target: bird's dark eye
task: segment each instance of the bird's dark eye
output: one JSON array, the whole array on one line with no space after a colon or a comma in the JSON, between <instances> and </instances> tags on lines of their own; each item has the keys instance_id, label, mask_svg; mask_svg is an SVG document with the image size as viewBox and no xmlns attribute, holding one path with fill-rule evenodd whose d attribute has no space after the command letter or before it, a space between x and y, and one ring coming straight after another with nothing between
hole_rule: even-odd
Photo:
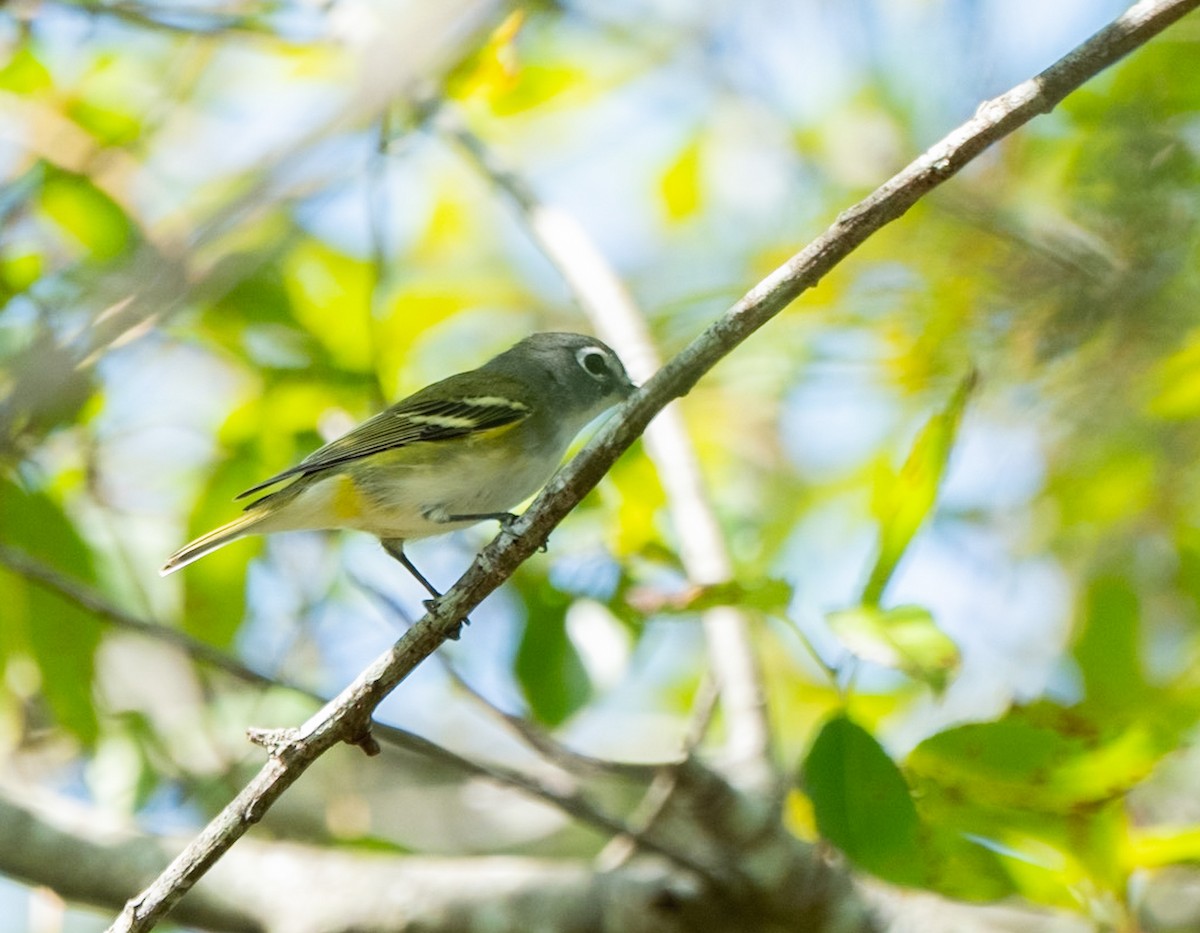
<instances>
[{"instance_id":1,"label":"bird's dark eye","mask_svg":"<svg viewBox=\"0 0 1200 933\"><path fill-rule=\"evenodd\" d=\"M582 368L590 375L598 379L608 378L611 374L609 368L607 358L603 352L595 348L584 348L577 353L577 359Z\"/></svg>"}]
</instances>

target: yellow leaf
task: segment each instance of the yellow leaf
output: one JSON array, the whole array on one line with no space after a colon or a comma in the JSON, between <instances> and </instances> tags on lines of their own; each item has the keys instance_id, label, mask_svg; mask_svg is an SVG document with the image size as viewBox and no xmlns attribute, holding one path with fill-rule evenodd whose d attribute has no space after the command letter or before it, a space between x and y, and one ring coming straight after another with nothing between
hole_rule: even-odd
<instances>
[{"instance_id":1,"label":"yellow leaf","mask_svg":"<svg viewBox=\"0 0 1200 933\"><path fill-rule=\"evenodd\" d=\"M1191 332L1182 348L1159 364L1154 375L1154 392L1148 404L1149 413L1163 419L1184 419L1196 417L1200 412L1200 330Z\"/></svg>"},{"instance_id":2,"label":"yellow leaf","mask_svg":"<svg viewBox=\"0 0 1200 933\"><path fill-rule=\"evenodd\" d=\"M1200 826L1160 827L1132 830L1128 841L1126 859L1130 868L1156 868L1176 864L1200 865Z\"/></svg>"},{"instance_id":3,"label":"yellow leaf","mask_svg":"<svg viewBox=\"0 0 1200 933\"><path fill-rule=\"evenodd\" d=\"M434 263L461 256L465 244L478 234L473 206L461 191L454 188L455 181L447 179L441 186L441 190L430 211L423 231L412 252L411 262L422 267L427 267Z\"/></svg>"},{"instance_id":4,"label":"yellow leaf","mask_svg":"<svg viewBox=\"0 0 1200 933\"><path fill-rule=\"evenodd\" d=\"M379 380L387 398L397 398L420 387L425 374L414 380L406 375L414 343L437 325L457 314L470 304L470 299L457 288L444 287L439 288L432 284L412 283L390 297L378 326L379 354Z\"/></svg>"},{"instance_id":5,"label":"yellow leaf","mask_svg":"<svg viewBox=\"0 0 1200 933\"><path fill-rule=\"evenodd\" d=\"M447 95L455 99L464 100L475 98L492 101L512 91L521 78L521 69L515 41L525 21L525 11L518 9L510 13L496 28L478 50L453 71L446 82Z\"/></svg>"},{"instance_id":6,"label":"yellow leaf","mask_svg":"<svg viewBox=\"0 0 1200 933\"><path fill-rule=\"evenodd\" d=\"M679 153L663 174L660 187L668 218L673 221L681 221L695 214L701 207L700 142L698 138L689 142Z\"/></svg>"},{"instance_id":7,"label":"yellow leaf","mask_svg":"<svg viewBox=\"0 0 1200 933\"><path fill-rule=\"evenodd\" d=\"M650 545L662 541L658 523L661 511L665 504L665 496L654 465L640 448L636 452L621 459L610 473L610 488L615 490L617 497L617 521L610 528L615 532L614 551L619 557L637 553Z\"/></svg>"},{"instance_id":8,"label":"yellow leaf","mask_svg":"<svg viewBox=\"0 0 1200 933\"><path fill-rule=\"evenodd\" d=\"M373 364L371 324L371 293L373 286L373 273L368 263L339 252L316 240L304 240L282 262L286 286L296 319L325 347L336 364L347 369L362 372L370 371Z\"/></svg>"},{"instance_id":9,"label":"yellow leaf","mask_svg":"<svg viewBox=\"0 0 1200 933\"><path fill-rule=\"evenodd\" d=\"M816 818L811 800L805 794L793 789L787 793L783 814L784 825L793 836L806 841L813 842L817 840L819 836L816 825Z\"/></svg>"}]
</instances>

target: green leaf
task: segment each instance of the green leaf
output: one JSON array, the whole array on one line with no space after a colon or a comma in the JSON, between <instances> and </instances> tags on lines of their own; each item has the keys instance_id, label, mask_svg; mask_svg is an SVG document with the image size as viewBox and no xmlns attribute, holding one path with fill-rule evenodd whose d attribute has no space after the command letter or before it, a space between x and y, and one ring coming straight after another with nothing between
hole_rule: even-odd
<instances>
[{"instance_id":1,"label":"green leaf","mask_svg":"<svg viewBox=\"0 0 1200 933\"><path fill-rule=\"evenodd\" d=\"M943 411L931 417L918 435L904 465L898 473L882 468L873 492L872 510L880 525L880 549L863 593L862 602L869 605L878 603L895 569L914 536L933 508L964 408L977 379L977 374L973 371L962 380Z\"/></svg>"},{"instance_id":2,"label":"green leaf","mask_svg":"<svg viewBox=\"0 0 1200 933\"><path fill-rule=\"evenodd\" d=\"M899 606L884 611L876 606L866 605L830 613L827 618L831 628L845 646L858 657L870 662L897 669L941 692L958 668L960 659L956 644L938 628L930 612L919 606Z\"/></svg>"},{"instance_id":3,"label":"green leaf","mask_svg":"<svg viewBox=\"0 0 1200 933\"><path fill-rule=\"evenodd\" d=\"M719 607L732 606L747 610L755 610L766 614L783 615L790 603L793 591L791 585L780 579L764 578L745 582L735 581L705 586L693 586L680 591L662 591L650 587L624 586L617 595L630 607L634 608L642 615L675 613L692 614Z\"/></svg>"},{"instance_id":4,"label":"green leaf","mask_svg":"<svg viewBox=\"0 0 1200 933\"><path fill-rule=\"evenodd\" d=\"M42 674L42 692L57 721L87 747L94 745L99 733L98 721L92 689L95 672L95 654L101 640L102 624L96 617L73 602L34 585L29 586L26 625L33 656Z\"/></svg>"},{"instance_id":5,"label":"green leaf","mask_svg":"<svg viewBox=\"0 0 1200 933\"><path fill-rule=\"evenodd\" d=\"M572 602L572 597L555 589L547 580L522 572L517 578L527 611L525 627L520 640L515 661L515 674L534 719L551 726L558 725L582 707L592 695L591 683L582 662L566 631L566 613Z\"/></svg>"},{"instance_id":6,"label":"green leaf","mask_svg":"<svg viewBox=\"0 0 1200 933\"><path fill-rule=\"evenodd\" d=\"M993 901L1017 892L1017 887L1007 867L1007 860L984 840L964 831L962 823L938 818L930 819L921 801L918 806L928 871L923 881L925 886L946 896L971 901Z\"/></svg>"},{"instance_id":7,"label":"green leaf","mask_svg":"<svg viewBox=\"0 0 1200 933\"><path fill-rule=\"evenodd\" d=\"M1012 710L1002 720L958 726L923 741L910 755L905 765L912 779L936 785L941 791L985 806L1046 813L1068 813L1118 798L1140 782L1175 743L1181 724L1168 714L1141 721L1090 717L1086 708L1069 709L1046 702Z\"/></svg>"},{"instance_id":8,"label":"green leaf","mask_svg":"<svg viewBox=\"0 0 1200 933\"><path fill-rule=\"evenodd\" d=\"M298 326L284 278L276 264L261 265L261 258L251 254L238 253L226 258L212 274L215 279L226 275L236 282L203 310L202 327L204 334L239 357L246 357L257 370L300 370L309 378L320 378L329 372L328 359L323 347L309 332Z\"/></svg>"},{"instance_id":9,"label":"green leaf","mask_svg":"<svg viewBox=\"0 0 1200 933\"><path fill-rule=\"evenodd\" d=\"M1200 529L1192 528L1177 530L1176 554L1177 566L1174 575L1174 588L1197 606L1200 606Z\"/></svg>"},{"instance_id":10,"label":"green leaf","mask_svg":"<svg viewBox=\"0 0 1200 933\"><path fill-rule=\"evenodd\" d=\"M90 551L76 532L73 525L56 503L42 493L28 491L12 482L0 479L0 527L4 528L6 541L29 556L42 561L77 580L90 583L95 580Z\"/></svg>"},{"instance_id":11,"label":"green leaf","mask_svg":"<svg viewBox=\"0 0 1200 933\"><path fill-rule=\"evenodd\" d=\"M903 884L919 884L924 874L924 858L919 836L919 819L907 785L899 769L872 735L846 717L838 715L823 726L804 763L803 781L813 804L817 825L822 835L844 852L856 865L886 880Z\"/></svg>"},{"instance_id":12,"label":"green leaf","mask_svg":"<svg viewBox=\"0 0 1200 933\"><path fill-rule=\"evenodd\" d=\"M4 655L27 654L34 661L40 673L40 690L56 720L88 747L93 745L99 732L92 692L95 656L103 626L89 611L47 589L6 573L4 624L6 635L0 650ZM5 529L5 542L76 581L95 582L90 553L75 531L73 526L53 501L41 494L28 492L12 483L0 481L0 526Z\"/></svg>"},{"instance_id":13,"label":"green leaf","mask_svg":"<svg viewBox=\"0 0 1200 933\"><path fill-rule=\"evenodd\" d=\"M1077 907L1080 887L1124 893L1128 881L1125 854L1129 825L1123 800L1056 813L993 807L986 801L924 781L908 770L934 868L927 879L929 886L947 895L977 900L1015 893L1038 903L1067 908ZM977 867L981 874L971 877Z\"/></svg>"},{"instance_id":14,"label":"green leaf","mask_svg":"<svg viewBox=\"0 0 1200 933\"><path fill-rule=\"evenodd\" d=\"M97 261L111 260L126 251L133 238L133 226L120 207L84 176L56 169L48 170L39 193L40 209L63 230L70 235Z\"/></svg>"},{"instance_id":15,"label":"green leaf","mask_svg":"<svg viewBox=\"0 0 1200 933\"><path fill-rule=\"evenodd\" d=\"M1080 883L1112 889L1121 872L1113 857L1123 850L1120 842L1122 805L1118 803L1061 814L1033 813L991 808L977 800L924 783L914 782L914 791L931 869L925 880L928 887L946 895L969 900L990 900L1014 893L1039 903L1068 908L1076 906Z\"/></svg>"},{"instance_id":16,"label":"green leaf","mask_svg":"<svg viewBox=\"0 0 1200 933\"><path fill-rule=\"evenodd\" d=\"M538 106L571 89L585 84L588 75L576 65L577 59L563 60L554 47L540 41L536 32L519 42L519 36L527 18L526 10L518 9L503 20L488 38L450 72L446 79L444 94L459 100L479 99L486 102L498 116L511 116Z\"/></svg>"},{"instance_id":17,"label":"green leaf","mask_svg":"<svg viewBox=\"0 0 1200 933\"><path fill-rule=\"evenodd\" d=\"M1140 662L1140 610L1137 596L1128 581L1116 576L1103 576L1091 581L1083 604L1083 630L1075 644L1073 652L1083 677L1089 705L1097 709L1125 710L1147 696L1148 688Z\"/></svg>"},{"instance_id":18,"label":"green leaf","mask_svg":"<svg viewBox=\"0 0 1200 933\"><path fill-rule=\"evenodd\" d=\"M698 588L687 608L692 611L703 611L714 607L731 606L773 614L782 614L787 610L793 595L793 588L787 581L775 578L762 578L755 580L735 581Z\"/></svg>"}]
</instances>

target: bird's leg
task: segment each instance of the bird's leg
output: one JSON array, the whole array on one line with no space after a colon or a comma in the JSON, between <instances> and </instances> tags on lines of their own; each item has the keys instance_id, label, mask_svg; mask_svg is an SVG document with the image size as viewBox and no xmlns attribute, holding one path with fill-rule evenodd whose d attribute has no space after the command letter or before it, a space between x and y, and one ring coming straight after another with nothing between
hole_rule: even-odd
<instances>
[{"instance_id":1,"label":"bird's leg","mask_svg":"<svg viewBox=\"0 0 1200 933\"><path fill-rule=\"evenodd\" d=\"M403 539L395 538L381 539L381 543L386 552L397 561L431 594L432 599L422 601L428 610L433 610L442 595L416 567L404 552L403 547ZM458 621L447 637L453 640L458 640L461 634L462 626L471 624L469 618L465 618Z\"/></svg>"},{"instance_id":2,"label":"bird's leg","mask_svg":"<svg viewBox=\"0 0 1200 933\"><path fill-rule=\"evenodd\" d=\"M462 514L451 514L428 513L426 517L438 522L476 522L492 520L499 522L501 532L516 537L517 533L512 528L520 516L510 512L494 512L492 513ZM544 541L538 550L544 553L547 549L547 545Z\"/></svg>"},{"instance_id":3,"label":"bird's leg","mask_svg":"<svg viewBox=\"0 0 1200 933\"><path fill-rule=\"evenodd\" d=\"M435 600L441 598L442 595L416 567L404 552L403 547L403 539L393 538L389 539L381 539L381 543L387 553L405 567L409 572L431 595Z\"/></svg>"},{"instance_id":4,"label":"bird's leg","mask_svg":"<svg viewBox=\"0 0 1200 933\"><path fill-rule=\"evenodd\" d=\"M510 512L488 512L490 513L444 514L431 515L435 521L446 523L469 522L477 522L493 520L499 523L502 531L512 533L511 527L516 521L518 516Z\"/></svg>"}]
</instances>

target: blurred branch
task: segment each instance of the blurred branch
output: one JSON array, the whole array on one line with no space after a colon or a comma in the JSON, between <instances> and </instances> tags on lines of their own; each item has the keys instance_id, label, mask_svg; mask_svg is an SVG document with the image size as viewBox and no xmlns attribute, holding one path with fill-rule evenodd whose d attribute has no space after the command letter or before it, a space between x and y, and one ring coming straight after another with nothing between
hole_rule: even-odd
<instances>
[{"instance_id":1,"label":"blurred branch","mask_svg":"<svg viewBox=\"0 0 1200 933\"><path fill-rule=\"evenodd\" d=\"M585 861L509 857L437 858L249 839L226 859L178 908L177 921L208 930L289 933L348 933L352 931L396 929L398 916L429 932L474 929L594 931L598 916L606 929L651 933L694 930L713 909L696 883L661 864L642 864L607 874L595 873ZM0 870L7 876L50 887L70 900L113 909L167 864L177 843L146 834L99 827L97 815L66 800L22 800L0 790Z\"/></svg>"},{"instance_id":2,"label":"blurred branch","mask_svg":"<svg viewBox=\"0 0 1200 933\"><path fill-rule=\"evenodd\" d=\"M657 764L631 764L596 758L572 750L524 718L504 711L469 684L453 664L443 656L438 657L451 680L468 698L556 769L555 788L521 773L503 769L493 772L490 766L472 762L471 766L478 773L503 784L521 789L591 826L614 834L610 844L621 843L627 858L636 847L662 855L682 867L695 871L702 876L710 874L709 870L692 859L683 851L647 837L644 830L649 828L658 810L648 813L644 805L635 811L633 824L607 816L580 793L575 776L582 773L614 775L644 782L653 775L642 799L659 800L664 775L673 774L673 768L681 762L668 762ZM359 579L359 584L408 624L412 621L389 595ZM712 696L697 705L704 710L702 722L707 725L716 693L709 690ZM615 861L601 870L615 869L621 862ZM684 751L690 753L695 744L688 741ZM696 732L695 743L703 730L702 726Z\"/></svg>"},{"instance_id":3,"label":"blurred branch","mask_svg":"<svg viewBox=\"0 0 1200 933\"><path fill-rule=\"evenodd\" d=\"M261 674L224 652L174 628L136 617L113 604L97 591L10 547L0 544L0 565L28 580L44 587L71 601L118 628L173 646L196 661L217 669L251 686L281 688L305 697L319 704L327 703L328 699L294 682ZM601 831L631 837L641 842L638 830L602 813L581 795L573 780L556 785L520 771L467 758L412 732L372 720L371 733L391 746L420 756L466 775L483 778L524 792ZM602 761L566 752L576 765L582 763L594 770L643 781L648 780L662 765L627 764ZM697 868L681 856L673 859L688 867ZM654 842L646 842L647 848L654 850Z\"/></svg>"},{"instance_id":4,"label":"blurred branch","mask_svg":"<svg viewBox=\"0 0 1200 933\"><path fill-rule=\"evenodd\" d=\"M170 645L197 661L224 672L245 683L260 687L281 686L323 702L322 698L297 685L281 682L255 671L224 652L179 630L134 616L112 603L92 587L78 582L16 549L0 543L0 564L9 570L56 593L115 626Z\"/></svg>"},{"instance_id":5,"label":"blurred branch","mask_svg":"<svg viewBox=\"0 0 1200 933\"><path fill-rule=\"evenodd\" d=\"M435 112L437 126L459 144L482 173L514 202L535 243L568 284L599 335L613 345L639 383L662 366L645 318L618 274L575 218L538 198L528 183L500 161L484 142L443 106ZM701 614L708 647L708 661L715 673L728 724L726 752L729 770L747 787L765 791L774 782L768 713L760 668L755 657L746 615L735 607L714 607ZM680 549L682 563L690 581L703 587L732 580L732 562L702 477L696 452L678 406L667 406L645 432L646 447L666 494Z\"/></svg>"},{"instance_id":6,"label":"blurred branch","mask_svg":"<svg viewBox=\"0 0 1200 933\"><path fill-rule=\"evenodd\" d=\"M675 762L665 762L657 764L630 764L598 758L578 752L564 745L547 732L532 723L525 717L509 713L493 703L466 681L454 665L438 655L450 679L472 702L542 757L547 762L569 773L611 774L644 778L662 768L671 766Z\"/></svg>"},{"instance_id":7,"label":"blurred branch","mask_svg":"<svg viewBox=\"0 0 1200 933\"><path fill-rule=\"evenodd\" d=\"M270 35L270 31L256 13L244 14L226 13L217 8L208 8L198 5L175 4L159 6L122 0L115 2L102 2L98 0L58 0L60 5L94 15L107 15L134 26L180 34L213 37L226 33L242 32L263 36Z\"/></svg>"},{"instance_id":8,"label":"blurred branch","mask_svg":"<svg viewBox=\"0 0 1200 933\"><path fill-rule=\"evenodd\" d=\"M568 748L524 717L508 713L493 703L466 681L453 663L439 654L438 659L450 679L465 695L491 718L502 725L549 763L568 773L600 773L632 778L643 782L651 779L658 770L676 763L671 761L633 764L598 758L580 753ZM356 579L357 584L394 614L408 627L414 622L401 605L389 594L362 579Z\"/></svg>"},{"instance_id":9,"label":"blurred branch","mask_svg":"<svg viewBox=\"0 0 1200 933\"><path fill-rule=\"evenodd\" d=\"M450 933L467 929L590 931L600 928L631 933L744 933L743 917L721 915L720 907L688 880L647 861L602 874L575 860L506 857L432 858L253 839L238 847L178 906L176 921L206 930L245 933L333 933L397 929L396 917L404 916L427 933ZM30 799L0 789L0 873L32 884L47 885L69 900L113 909L168 860L174 843L147 834L102 827L101 814L59 797ZM940 897L882 886L865 892L889 930L946 933L1053 929L1059 933L1088 933L1096 928L1088 919L1013 905L956 904Z\"/></svg>"},{"instance_id":10,"label":"blurred branch","mask_svg":"<svg viewBox=\"0 0 1200 933\"><path fill-rule=\"evenodd\" d=\"M678 784L677 775L678 765L668 765L660 768L629 820L640 836L644 836L663 812ZM693 756L709 726L716 708L719 692L715 681L706 676L702 681L693 705L689 727L682 744L682 764ZM596 857L596 864L602 870L613 870L628 861L636 851L639 840L637 836L622 835L615 837Z\"/></svg>"},{"instance_id":11,"label":"blurred branch","mask_svg":"<svg viewBox=\"0 0 1200 933\"><path fill-rule=\"evenodd\" d=\"M392 132L391 110L386 108L377 121L375 147L368 165L364 192L369 241L370 284L367 307L361 310L368 320L368 331L371 336L372 370L376 377L372 382L375 391L374 406L382 410L388 403L378 377L384 371L381 364L380 343L376 323L384 318L386 289L389 279L388 259L391 253L388 237L388 226L391 215L391 200L389 196L387 145ZM355 309L348 309L348 313L355 314Z\"/></svg>"},{"instance_id":12,"label":"blurred branch","mask_svg":"<svg viewBox=\"0 0 1200 933\"><path fill-rule=\"evenodd\" d=\"M559 472L508 532L500 534L479 555L461 579L399 641L367 667L342 694L277 745L260 771L151 884L129 903L110 929L116 932L150 929L323 753L342 741L361 742L376 706L453 632L478 604L536 552L556 526L670 401L683 395L733 349L800 296L879 229L906 213L924 194L948 180L984 150L1039 114L1049 111L1070 92L1196 7L1200 0L1143 0L1039 75L981 105L975 115L838 218L820 236L751 289L625 402L578 456ZM753 803L692 761L680 769L680 785L671 802L704 807L699 825L714 839L744 839L748 829L757 834L757 852L738 867L753 888L737 903L773 915L788 909L795 927L816 931L851 928L839 919L851 900L842 874L811 855L802 864L777 862L785 844L778 823L739 819ZM869 928L865 919L854 928Z\"/></svg>"}]
</instances>

